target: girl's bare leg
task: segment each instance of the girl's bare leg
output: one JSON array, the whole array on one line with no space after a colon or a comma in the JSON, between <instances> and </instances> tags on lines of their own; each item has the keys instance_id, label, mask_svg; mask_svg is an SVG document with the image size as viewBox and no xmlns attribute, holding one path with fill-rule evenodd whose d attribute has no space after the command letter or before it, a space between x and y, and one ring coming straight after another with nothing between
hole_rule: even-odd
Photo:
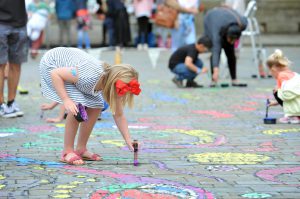
<instances>
[{"instance_id":1,"label":"girl's bare leg","mask_svg":"<svg viewBox=\"0 0 300 199\"><path fill-rule=\"evenodd\" d=\"M64 153L68 153L65 157L66 160L68 161L76 155L74 152L74 143L76 134L78 129L79 123L71 113L67 115L65 128L64 139ZM83 160L77 160L72 163L74 164L84 164Z\"/></svg>"},{"instance_id":2,"label":"girl's bare leg","mask_svg":"<svg viewBox=\"0 0 300 199\"><path fill-rule=\"evenodd\" d=\"M82 151L86 149L87 147L87 143L94 126L101 111L101 109L96 109L88 108L87 111L88 117L88 121L84 122L81 123L79 131L79 135L77 144L76 151ZM87 151L83 154L81 155L86 156L91 157L93 154ZM99 159L100 161L100 158Z\"/></svg>"}]
</instances>

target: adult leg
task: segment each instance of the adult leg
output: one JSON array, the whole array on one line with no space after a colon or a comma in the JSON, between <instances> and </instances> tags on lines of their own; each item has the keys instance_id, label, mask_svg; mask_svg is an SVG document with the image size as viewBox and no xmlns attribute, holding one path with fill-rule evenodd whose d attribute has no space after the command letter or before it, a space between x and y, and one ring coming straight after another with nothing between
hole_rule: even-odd
<instances>
[{"instance_id":1,"label":"adult leg","mask_svg":"<svg viewBox=\"0 0 300 199\"><path fill-rule=\"evenodd\" d=\"M90 49L91 47L90 41L89 34L87 30L84 30L84 34L85 44L86 49Z\"/></svg>"},{"instance_id":2,"label":"adult leg","mask_svg":"<svg viewBox=\"0 0 300 199\"><path fill-rule=\"evenodd\" d=\"M228 44L227 41L224 45L223 43L225 53L227 57L227 60L230 74L232 81L232 82L236 82L236 58L235 54L234 45Z\"/></svg>"},{"instance_id":3,"label":"adult leg","mask_svg":"<svg viewBox=\"0 0 300 199\"><path fill-rule=\"evenodd\" d=\"M86 122L82 122L80 126L78 139L77 144L76 151L82 152L82 156L86 157L90 157L93 155L92 153L87 151L87 143L94 126L100 113L101 113L101 109L97 109L89 108L88 107L87 112L89 118ZM99 156L96 160L100 160Z\"/></svg>"},{"instance_id":4,"label":"adult leg","mask_svg":"<svg viewBox=\"0 0 300 199\"><path fill-rule=\"evenodd\" d=\"M3 102L4 104L4 72L6 64L6 63L4 64L0 64L0 106Z\"/></svg>"},{"instance_id":5,"label":"adult leg","mask_svg":"<svg viewBox=\"0 0 300 199\"><path fill-rule=\"evenodd\" d=\"M69 48L72 44L71 39L71 20L66 20L65 23L66 33L67 41L67 45Z\"/></svg>"},{"instance_id":6,"label":"adult leg","mask_svg":"<svg viewBox=\"0 0 300 199\"><path fill-rule=\"evenodd\" d=\"M142 17L138 17L137 19L138 23L138 33L137 44L143 44L144 42L144 36L142 30L142 21L143 23Z\"/></svg>"},{"instance_id":7,"label":"adult leg","mask_svg":"<svg viewBox=\"0 0 300 199\"><path fill-rule=\"evenodd\" d=\"M9 63L9 67L8 82L8 101L12 101L16 98L17 88L17 87L19 83L21 71L21 64Z\"/></svg>"},{"instance_id":8,"label":"adult leg","mask_svg":"<svg viewBox=\"0 0 300 199\"><path fill-rule=\"evenodd\" d=\"M193 80L197 75L196 73L188 69L188 67L183 63L179 63L181 64L177 64L173 70L173 72L177 75L178 79L178 80L182 80L186 79L189 80Z\"/></svg>"},{"instance_id":9,"label":"adult leg","mask_svg":"<svg viewBox=\"0 0 300 199\"><path fill-rule=\"evenodd\" d=\"M77 38L77 47L81 49L82 49L83 37L83 30L82 29L78 29Z\"/></svg>"},{"instance_id":10,"label":"adult leg","mask_svg":"<svg viewBox=\"0 0 300 199\"><path fill-rule=\"evenodd\" d=\"M63 20L58 20L57 23L58 21L59 31L59 43L60 45L64 44L63 41L64 29L64 25Z\"/></svg>"}]
</instances>

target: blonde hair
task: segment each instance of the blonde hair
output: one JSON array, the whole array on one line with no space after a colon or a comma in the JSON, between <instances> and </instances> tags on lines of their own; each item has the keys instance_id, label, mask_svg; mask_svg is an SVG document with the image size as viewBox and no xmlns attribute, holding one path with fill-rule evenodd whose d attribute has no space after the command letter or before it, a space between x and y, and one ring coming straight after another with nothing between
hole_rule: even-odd
<instances>
[{"instance_id":1,"label":"blonde hair","mask_svg":"<svg viewBox=\"0 0 300 199\"><path fill-rule=\"evenodd\" d=\"M267 64L269 68L272 68L273 66L281 68L288 67L291 63L288 59L288 58L284 56L283 52L279 49L276 49L273 54L270 55L267 60Z\"/></svg>"},{"instance_id":2,"label":"blonde hair","mask_svg":"<svg viewBox=\"0 0 300 199\"><path fill-rule=\"evenodd\" d=\"M116 104L117 94L115 84L117 80L121 80L126 83L128 83L133 79L139 80L138 79L138 73L131 65L127 64L121 64L113 65L111 66L105 63L103 65L104 70L103 77L103 79L102 77L104 87L102 91L103 97L106 102L110 105L110 109L114 115L115 111L116 113ZM122 103L124 107L127 103L130 108L132 108L133 107L134 101L133 93L127 92L123 97Z\"/></svg>"}]
</instances>

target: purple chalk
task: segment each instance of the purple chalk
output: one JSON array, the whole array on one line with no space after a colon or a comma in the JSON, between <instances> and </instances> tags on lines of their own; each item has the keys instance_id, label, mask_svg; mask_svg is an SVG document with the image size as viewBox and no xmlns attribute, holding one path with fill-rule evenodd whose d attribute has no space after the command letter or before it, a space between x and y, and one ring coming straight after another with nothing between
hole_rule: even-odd
<instances>
[{"instance_id":1,"label":"purple chalk","mask_svg":"<svg viewBox=\"0 0 300 199\"><path fill-rule=\"evenodd\" d=\"M79 103L78 106L79 111L81 118L82 116L83 121L87 121L88 120L88 116L84 106L83 105Z\"/></svg>"},{"instance_id":2,"label":"purple chalk","mask_svg":"<svg viewBox=\"0 0 300 199\"><path fill-rule=\"evenodd\" d=\"M134 166L138 166L138 160L134 160Z\"/></svg>"}]
</instances>

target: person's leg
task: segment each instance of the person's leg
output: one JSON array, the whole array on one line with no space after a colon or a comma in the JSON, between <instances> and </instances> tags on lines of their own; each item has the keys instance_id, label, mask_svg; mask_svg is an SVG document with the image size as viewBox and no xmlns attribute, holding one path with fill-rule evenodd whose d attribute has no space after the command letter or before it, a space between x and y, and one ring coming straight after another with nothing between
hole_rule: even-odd
<instances>
[{"instance_id":1,"label":"person's leg","mask_svg":"<svg viewBox=\"0 0 300 199\"><path fill-rule=\"evenodd\" d=\"M91 47L90 41L89 34L87 30L84 30L84 31L83 35L84 33L85 47L86 49L90 49Z\"/></svg>"},{"instance_id":2,"label":"person's leg","mask_svg":"<svg viewBox=\"0 0 300 199\"><path fill-rule=\"evenodd\" d=\"M70 164L82 164L84 163L82 159L79 159L77 154L74 151L74 145L75 139L77 132L79 124L79 123L72 114L69 113L67 116L66 120L64 136L64 147L62 155L62 159Z\"/></svg>"},{"instance_id":3,"label":"person's leg","mask_svg":"<svg viewBox=\"0 0 300 199\"><path fill-rule=\"evenodd\" d=\"M77 36L77 47L81 49L82 49L83 37L83 30L82 29L78 29Z\"/></svg>"},{"instance_id":4,"label":"person's leg","mask_svg":"<svg viewBox=\"0 0 300 199\"><path fill-rule=\"evenodd\" d=\"M71 20L66 20L65 23L65 28L67 40L67 45L69 48L72 44L71 37Z\"/></svg>"},{"instance_id":5,"label":"person's leg","mask_svg":"<svg viewBox=\"0 0 300 199\"><path fill-rule=\"evenodd\" d=\"M76 151L81 152L83 157L90 157L90 159L93 155L94 154L88 151L87 150L87 143L94 126L100 113L101 113L101 109L97 109L89 108L86 110L88 115L88 119L86 122L82 122L80 126L78 139L77 144ZM100 159L99 157L94 160L100 160L101 158Z\"/></svg>"},{"instance_id":6,"label":"person's leg","mask_svg":"<svg viewBox=\"0 0 300 199\"><path fill-rule=\"evenodd\" d=\"M181 64L177 64L173 70L173 71L177 76L178 80L185 80L183 79L192 80L198 75L196 73L188 69L188 67L183 63L179 63Z\"/></svg>"},{"instance_id":7,"label":"person's leg","mask_svg":"<svg viewBox=\"0 0 300 199\"><path fill-rule=\"evenodd\" d=\"M224 50L227 57L227 59L230 75L233 83L235 82L237 78L236 77L236 58L235 54L234 45L232 45L227 43L225 44L224 45Z\"/></svg>"},{"instance_id":8,"label":"person's leg","mask_svg":"<svg viewBox=\"0 0 300 199\"><path fill-rule=\"evenodd\" d=\"M144 42L144 36L142 30L142 25L143 27L142 21L143 23L142 17L138 17L137 19L138 23L138 33L137 44L139 48L139 44L143 44Z\"/></svg>"},{"instance_id":9,"label":"person's leg","mask_svg":"<svg viewBox=\"0 0 300 199\"><path fill-rule=\"evenodd\" d=\"M13 101L16 97L17 87L19 83L21 71L21 64L9 63L9 67L8 82L8 102Z\"/></svg>"},{"instance_id":10,"label":"person's leg","mask_svg":"<svg viewBox=\"0 0 300 199\"><path fill-rule=\"evenodd\" d=\"M63 20L57 20L59 29L59 43L60 45L64 44L63 41L64 29L64 25Z\"/></svg>"},{"instance_id":11,"label":"person's leg","mask_svg":"<svg viewBox=\"0 0 300 199\"><path fill-rule=\"evenodd\" d=\"M0 64L0 104L1 106L4 102L4 72L6 64L6 63L4 64Z\"/></svg>"}]
</instances>

